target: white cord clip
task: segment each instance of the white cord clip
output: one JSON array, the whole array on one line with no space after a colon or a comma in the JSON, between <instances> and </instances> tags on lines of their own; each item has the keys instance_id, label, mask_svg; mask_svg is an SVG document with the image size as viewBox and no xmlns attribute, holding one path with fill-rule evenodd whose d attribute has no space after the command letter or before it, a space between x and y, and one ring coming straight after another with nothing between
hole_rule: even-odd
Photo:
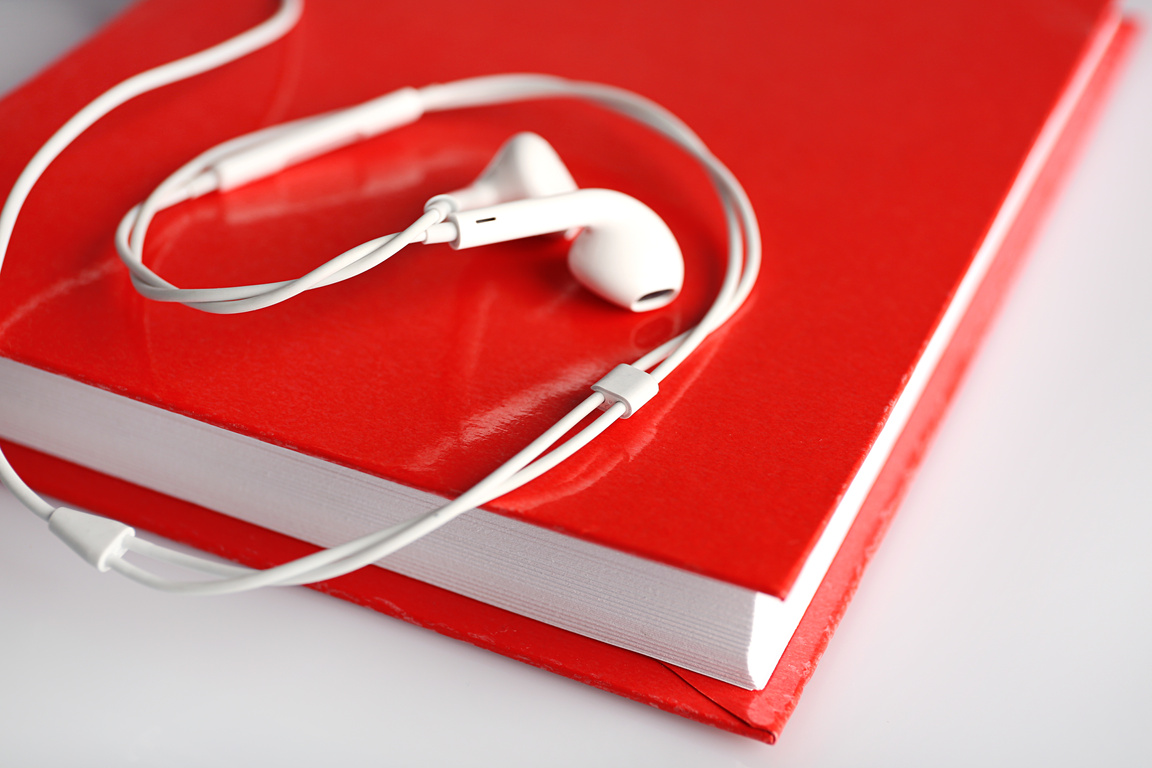
<instances>
[{"instance_id":1,"label":"white cord clip","mask_svg":"<svg viewBox=\"0 0 1152 768\"><path fill-rule=\"evenodd\" d=\"M49 530L85 560L102 572L110 569L109 560L119 557L127 551L127 541L135 535L133 528L117 521L97 515L64 507L57 507L48 518Z\"/></svg>"},{"instance_id":2,"label":"white cord clip","mask_svg":"<svg viewBox=\"0 0 1152 768\"><path fill-rule=\"evenodd\" d=\"M591 389L604 395L605 401L600 407L602 411L619 402L625 405L625 411L621 418L626 419L658 393L658 381L654 376L630 364L620 364L593 385Z\"/></svg>"}]
</instances>

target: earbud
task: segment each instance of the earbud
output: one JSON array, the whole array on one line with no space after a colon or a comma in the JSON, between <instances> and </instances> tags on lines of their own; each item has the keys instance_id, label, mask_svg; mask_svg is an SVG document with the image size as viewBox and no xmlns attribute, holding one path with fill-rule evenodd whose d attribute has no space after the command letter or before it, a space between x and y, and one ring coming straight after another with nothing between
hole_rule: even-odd
<instances>
[{"instance_id":1,"label":"earbud","mask_svg":"<svg viewBox=\"0 0 1152 768\"><path fill-rule=\"evenodd\" d=\"M447 242L455 249L466 248L575 229L581 230L569 249L568 264L575 278L587 288L608 301L637 312L655 309L666 305L676 298L682 286L684 269L680 248L668 227L654 211L636 199L617 191L602 189L579 189L575 191L547 197L521 199L485 207L450 213L445 221L430 228L426 235L425 243Z\"/></svg>"},{"instance_id":2,"label":"earbud","mask_svg":"<svg viewBox=\"0 0 1152 768\"><path fill-rule=\"evenodd\" d=\"M544 139L532 133L522 133L509 140L472 186L430 199L425 209L446 201L451 209L445 221L427 230L424 243L446 242L458 249L553 233L577 233L569 250L568 263L573 276L590 291L613 303L636 312L662 308L677 297L683 284L683 258L677 242L664 221L645 204L620 192L603 189L579 189L556 153Z\"/></svg>"},{"instance_id":3,"label":"earbud","mask_svg":"<svg viewBox=\"0 0 1152 768\"><path fill-rule=\"evenodd\" d=\"M524 131L506 141L478 178L470 186L430 199L426 208L439 201L446 201L453 211L474 209L525 198L542 197L574 191L578 188L570 173L552 146L537 134Z\"/></svg>"}]
</instances>

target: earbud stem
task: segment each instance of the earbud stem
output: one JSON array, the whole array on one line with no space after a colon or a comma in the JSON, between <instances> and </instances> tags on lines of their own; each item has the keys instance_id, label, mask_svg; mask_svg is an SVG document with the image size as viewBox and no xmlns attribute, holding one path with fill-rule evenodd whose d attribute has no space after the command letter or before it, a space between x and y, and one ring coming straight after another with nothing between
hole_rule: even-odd
<instances>
[{"instance_id":1,"label":"earbud stem","mask_svg":"<svg viewBox=\"0 0 1152 768\"><path fill-rule=\"evenodd\" d=\"M458 249L479 246L516 239L560 232L586 225L591 221L602 219L611 206L610 197L627 197L611 190L582 189L550 197L521 199L490 206L451 213L447 220L456 225L459 234L451 246Z\"/></svg>"}]
</instances>

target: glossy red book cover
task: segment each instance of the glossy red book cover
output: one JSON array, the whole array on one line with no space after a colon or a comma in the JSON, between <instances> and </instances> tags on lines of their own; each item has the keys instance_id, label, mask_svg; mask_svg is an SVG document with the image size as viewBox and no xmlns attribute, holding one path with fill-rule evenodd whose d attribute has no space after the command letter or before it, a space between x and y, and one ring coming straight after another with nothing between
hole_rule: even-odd
<instances>
[{"instance_id":1,"label":"glossy red book cover","mask_svg":"<svg viewBox=\"0 0 1152 768\"><path fill-rule=\"evenodd\" d=\"M176 166L206 146L264 125L360 101L399 87L505 71L540 71L619 85L650 96L683 117L743 181L760 216L766 242L766 267L748 306L664 387L660 399L555 474L491 505L491 510L782 597L868 450L1106 13L1096 1L945 7L899 2L827 9L714 4L672 15L664 5L585 3L497 15L461 3L435 37L388 35L397 45L376 45L386 29L422 28L422 10L349 1L309 4L299 28L280 44L221 70L140 98L101 121L53 166L29 199L0 282L0 353L12 359L423 489L449 494L463 490L566 411L603 372L677 334L699 317L720 280L724 227L710 189L693 163L634 125L582 104L554 101L440 115L245 188L175 208L156 223L149 260L179 285L218 285L288 278L347 247L408 224L429 196L467 184L507 135L533 129L554 143L581 185L617 188L647 202L669 222L687 257L686 294L666 310L630 316L581 291L565 273L561 242L531 241L467 252L440 246L408 251L363 277L251 315L216 317L136 296L111 246L118 218ZM874 546L1016 260L1044 198L1032 196L767 690L749 693L375 568L324 585L326 591L642 701L764 739L778 732ZM273 2L143 2L0 106L0 179L6 187L45 138L90 98L130 74L216 42L267 17ZM272 564L308 546L27 450L13 459L43 489L149 529L256 564Z\"/></svg>"}]
</instances>

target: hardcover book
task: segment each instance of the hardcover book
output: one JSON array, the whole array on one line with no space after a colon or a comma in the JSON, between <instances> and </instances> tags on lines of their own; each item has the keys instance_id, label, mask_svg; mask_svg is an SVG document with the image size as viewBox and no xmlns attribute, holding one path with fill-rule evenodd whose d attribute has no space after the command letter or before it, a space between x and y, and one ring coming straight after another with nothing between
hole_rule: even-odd
<instances>
[{"instance_id":1,"label":"hardcover book","mask_svg":"<svg viewBox=\"0 0 1152 768\"><path fill-rule=\"evenodd\" d=\"M765 235L765 267L747 306L662 386L659 398L564 465L379 564L317 588L437 631L709 724L771 742L791 712L998 302L1116 60L1124 34L1113 8L1097 0L928 7L910 0L827 9L735 3L673 9L659 3L504 3L500 13L451 1L438 7L454 19L434 37L389 35L400 45L375 45L387 29L420 28L423 10L346 0L309 4L299 27L281 42L225 68L136 99L99 122L59 159L29 196L0 279L0 432L17 468L43 492L252 566L267 566L384 526L462 492L566 412L603 373L682 332L702 315L722 276L725 222L695 162L636 124L583 103L558 100L443 113L224 195L208 195L159 216L145 258L179 286L266 282L296 276L344 249L407 225L429 197L468 184L507 136L530 129L554 144L581 186L615 188L646 202L668 222L686 257L685 293L669 307L636 316L582 291L565 271L562 240L535 239L459 252L442 245L407 250L366 275L249 315L211 316L137 296L112 246L116 223L176 167L206 147L263 126L356 103L400 87L501 72L544 72L627 87L668 107L695 129L747 188ZM0 185L7 189L37 147L76 110L124 77L216 43L266 18L273 2L144 0L0 105Z\"/></svg>"}]
</instances>

